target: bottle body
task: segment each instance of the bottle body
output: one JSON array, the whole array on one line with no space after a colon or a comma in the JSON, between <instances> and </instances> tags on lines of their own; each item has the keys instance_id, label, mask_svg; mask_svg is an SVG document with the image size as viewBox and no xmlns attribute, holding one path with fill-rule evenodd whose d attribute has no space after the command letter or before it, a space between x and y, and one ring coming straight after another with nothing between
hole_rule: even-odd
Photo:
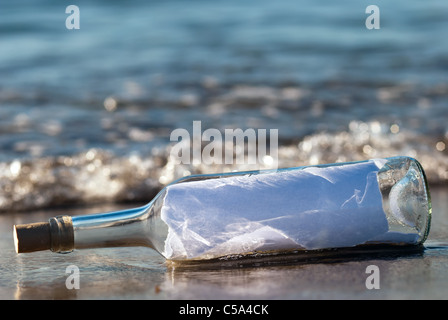
<instances>
[{"instance_id":1,"label":"bottle body","mask_svg":"<svg viewBox=\"0 0 448 320\"><path fill-rule=\"evenodd\" d=\"M164 194L161 218L169 227L162 254L169 259L209 259L227 255L258 252L292 250L316 250L372 244L417 245L424 242L429 231L431 212L430 196L423 170L416 160L405 157L389 158L350 163L344 163L285 169L274 172L262 172L231 175L208 180L192 181L168 186Z\"/></svg>"},{"instance_id":2,"label":"bottle body","mask_svg":"<svg viewBox=\"0 0 448 320\"><path fill-rule=\"evenodd\" d=\"M418 245L424 242L429 232L431 213L431 204L428 188L422 166L415 160L406 156L357 162L282 169L274 171L260 171L191 176L179 180L167 186L147 205L139 208L111 213L72 217L73 231L73 249L118 246L147 246L153 248L166 258L174 260L209 259L230 255L248 254L256 252L298 250L316 250L374 244L409 245Z\"/></svg>"}]
</instances>

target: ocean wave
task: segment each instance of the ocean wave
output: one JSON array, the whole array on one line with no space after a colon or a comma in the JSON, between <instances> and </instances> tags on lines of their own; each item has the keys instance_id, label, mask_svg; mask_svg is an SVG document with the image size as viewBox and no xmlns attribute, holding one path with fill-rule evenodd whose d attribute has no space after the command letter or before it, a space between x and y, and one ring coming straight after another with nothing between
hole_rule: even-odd
<instances>
[{"instance_id":1,"label":"ocean wave","mask_svg":"<svg viewBox=\"0 0 448 320\"><path fill-rule=\"evenodd\" d=\"M274 169L272 158L267 156L268 161L260 161L256 165L242 164L178 164L170 154L173 144L168 144L164 148L154 149L148 153L133 152L126 155L118 155L103 149L90 149L71 156L49 156L0 162L0 211L23 211L63 205L103 203L108 202L148 202L167 184L179 178L194 174L200 174L267 169ZM320 132L306 136L298 143L279 144L277 168L313 165L327 163L353 161L402 155L410 156L419 160L424 168L430 184L442 184L448 182L448 160L447 137L435 139L401 128L396 124L386 124L375 121L368 122L352 121L346 130L334 133ZM229 146L223 145L224 150Z\"/></svg>"}]
</instances>

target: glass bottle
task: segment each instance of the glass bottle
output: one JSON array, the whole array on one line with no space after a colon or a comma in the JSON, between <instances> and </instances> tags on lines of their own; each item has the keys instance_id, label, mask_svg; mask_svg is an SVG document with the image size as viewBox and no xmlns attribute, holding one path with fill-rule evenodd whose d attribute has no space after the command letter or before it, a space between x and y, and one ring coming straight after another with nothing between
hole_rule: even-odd
<instances>
[{"instance_id":1,"label":"glass bottle","mask_svg":"<svg viewBox=\"0 0 448 320\"><path fill-rule=\"evenodd\" d=\"M390 158L272 170L189 176L176 181L162 189L152 201L142 207L114 212L75 216L61 216L50 218L48 222L13 226L17 253L50 249L55 252L69 252L75 249L98 248L103 247L144 246L152 248L169 260L197 260L265 252L279 252L293 250L315 250L354 247L366 245L422 245L430 230L431 206L429 190L422 166L414 159L407 156Z\"/></svg>"}]
</instances>

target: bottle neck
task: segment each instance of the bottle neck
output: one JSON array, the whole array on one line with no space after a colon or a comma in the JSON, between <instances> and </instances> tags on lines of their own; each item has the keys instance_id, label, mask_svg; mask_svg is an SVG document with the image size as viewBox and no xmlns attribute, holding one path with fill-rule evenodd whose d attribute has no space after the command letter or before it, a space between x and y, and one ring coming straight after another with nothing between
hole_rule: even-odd
<instances>
[{"instance_id":1,"label":"bottle neck","mask_svg":"<svg viewBox=\"0 0 448 320\"><path fill-rule=\"evenodd\" d=\"M74 240L74 249L93 248L115 247L144 246L153 247L146 227L151 206L150 204L142 207L106 213L77 216L72 217Z\"/></svg>"}]
</instances>

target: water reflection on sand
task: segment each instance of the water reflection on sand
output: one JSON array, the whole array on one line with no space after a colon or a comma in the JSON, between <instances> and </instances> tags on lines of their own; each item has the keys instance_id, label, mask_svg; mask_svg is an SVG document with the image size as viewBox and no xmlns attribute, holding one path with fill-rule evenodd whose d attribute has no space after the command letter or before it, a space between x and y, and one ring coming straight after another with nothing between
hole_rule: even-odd
<instances>
[{"instance_id":1,"label":"water reflection on sand","mask_svg":"<svg viewBox=\"0 0 448 320\"><path fill-rule=\"evenodd\" d=\"M448 293L448 239L445 231L448 224L448 205L444 189L433 188L433 223L429 237L423 248L403 251L379 251L372 254L347 252L331 256L301 258L295 255L272 258L227 261L221 264L175 265L164 260L158 253L146 248L118 248L79 250L69 254L57 254L50 252L39 252L17 255L13 248L11 229L13 223L36 221L53 215L54 211L22 214L5 214L0 217L0 298L5 299L429 299L445 299ZM380 270L380 290L366 290L366 267L375 264ZM68 276L65 269L71 265L78 266L80 273L80 289L67 289L65 284ZM89 209L74 208L65 210L66 214L79 214L83 212L111 208L103 206Z\"/></svg>"}]
</instances>

